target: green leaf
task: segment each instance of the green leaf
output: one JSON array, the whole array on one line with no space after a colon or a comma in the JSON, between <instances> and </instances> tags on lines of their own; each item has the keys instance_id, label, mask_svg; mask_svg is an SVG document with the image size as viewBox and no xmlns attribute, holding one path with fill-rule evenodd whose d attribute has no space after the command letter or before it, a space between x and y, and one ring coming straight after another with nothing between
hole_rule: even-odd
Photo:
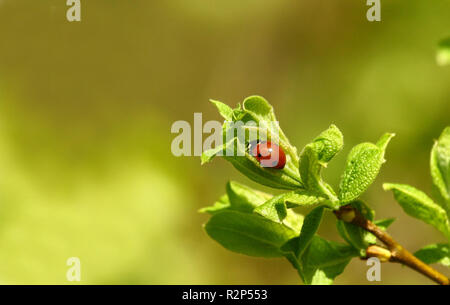
<instances>
[{"instance_id":1,"label":"green leaf","mask_svg":"<svg viewBox=\"0 0 450 305\"><path fill-rule=\"evenodd\" d=\"M286 189L290 190L295 189L302 188L302 185L300 181L287 174L281 170L266 168L261 167L257 160L249 155L247 153L245 157L223 157L227 160L239 171L252 180L261 184L267 186L280 189Z\"/></svg>"},{"instance_id":2,"label":"green leaf","mask_svg":"<svg viewBox=\"0 0 450 305\"><path fill-rule=\"evenodd\" d=\"M254 118L255 121L276 121L276 119L273 111L273 107L269 104L267 100L260 96L254 95L255 96L250 96L245 99L242 104L243 106L243 110Z\"/></svg>"},{"instance_id":3,"label":"green leaf","mask_svg":"<svg viewBox=\"0 0 450 305\"><path fill-rule=\"evenodd\" d=\"M316 137L312 143L316 152L317 152L319 161L326 166L326 163L330 161L343 147L343 136L340 130L336 126L332 124L328 129L324 131L317 137Z\"/></svg>"},{"instance_id":4,"label":"green leaf","mask_svg":"<svg viewBox=\"0 0 450 305\"><path fill-rule=\"evenodd\" d=\"M227 120L223 125L222 130L223 142L224 144L203 152L201 158L202 164L209 162L217 155L222 156L234 166L238 170L252 180L267 186L280 189L297 189L303 187L298 170L298 156L295 147L291 145L279 126L275 124L276 120L272 107L264 98L257 96L252 96L245 99L241 108L240 104L237 109L232 109L225 105L217 101L213 101L219 111ZM262 131L268 132L267 139L274 141L274 137L278 140L278 144L282 148L286 155L286 166L282 169L265 168L261 166L255 157L250 155L247 149L249 141L260 139ZM260 125L244 125L251 122Z\"/></svg>"},{"instance_id":5,"label":"green leaf","mask_svg":"<svg viewBox=\"0 0 450 305\"><path fill-rule=\"evenodd\" d=\"M385 134L381 136L379 140L378 140L376 144L383 152L383 156L384 158L384 153L390 141L395 135L396 134L390 133L385 133ZM385 161L384 159L383 161Z\"/></svg>"},{"instance_id":6,"label":"green leaf","mask_svg":"<svg viewBox=\"0 0 450 305\"><path fill-rule=\"evenodd\" d=\"M382 187L386 190L392 190L396 200L407 214L423 221L433 226L443 233L446 237L450 239L450 226L447 214L443 208L438 205L423 192L409 185L384 183Z\"/></svg>"},{"instance_id":7,"label":"green leaf","mask_svg":"<svg viewBox=\"0 0 450 305\"><path fill-rule=\"evenodd\" d=\"M320 174L323 166L319 161L318 154L312 145L307 145L303 150L300 159L300 167L299 169L302 180L305 185L306 189L315 193L318 195L323 195L323 188L322 184L323 182Z\"/></svg>"},{"instance_id":8,"label":"green leaf","mask_svg":"<svg viewBox=\"0 0 450 305\"><path fill-rule=\"evenodd\" d=\"M239 210L245 212L252 212L255 208L272 198L272 195L261 192L239 183L237 182L231 181L227 183L226 190L229 199L230 205L232 209Z\"/></svg>"},{"instance_id":9,"label":"green leaf","mask_svg":"<svg viewBox=\"0 0 450 305\"><path fill-rule=\"evenodd\" d=\"M203 208L198 211L201 212L206 212L212 214L222 210L227 209L235 210L243 212L252 213L255 208L273 197L271 194L264 193L234 181L229 181L226 186L226 195L222 196L213 206Z\"/></svg>"},{"instance_id":10,"label":"green leaf","mask_svg":"<svg viewBox=\"0 0 450 305\"><path fill-rule=\"evenodd\" d=\"M251 214L235 211L223 211L212 216L205 226L205 230L210 237L219 243L225 248L234 252L245 254L250 256L267 257L278 257L283 256L283 252L279 248L290 239L295 237L298 234L293 230L281 224L273 222L255 214Z\"/></svg>"},{"instance_id":11,"label":"green leaf","mask_svg":"<svg viewBox=\"0 0 450 305\"><path fill-rule=\"evenodd\" d=\"M250 96L245 99L242 104L242 110L240 118L241 119L245 120L246 117L250 117L254 121L261 124L269 129L272 134L278 135L280 141L280 145L283 149L287 150L287 153L293 158L295 162L298 162L298 155L295 147L290 144L282 129L276 126L274 126L264 123L273 122L277 122L277 120L273 108L268 102L267 100L260 96L254 95L255 96Z\"/></svg>"},{"instance_id":12,"label":"green leaf","mask_svg":"<svg viewBox=\"0 0 450 305\"><path fill-rule=\"evenodd\" d=\"M375 220L374 223L376 225L381 229L384 231L397 219L395 218L387 218L385 219Z\"/></svg>"},{"instance_id":13,"label":"green leaf","mask_svg":"<svg viewBox=\"0 0 450 305\"><path fill-rule=\"evenodd\" d=\"M356 251L350 246L326 240L316 235L318 229L323 215L324 206L313 209L305 218L300 235L290 240L280 248L285 252L285 257L289 260L302 278L305 284L331 284L336 276L342 273L351 258L357 256Z\"/></svg>"},{"instance_id":14,"label":"green leaf","mask_svg":"<svg viewBox=\"0 0 450 305\"><path fill-rule=\"evenodd\" d=\"M328 129L323 132L304 148L300 157L300 162L299 171L303 182L308 190L317 196L324 197L329 200L329 206L333 208L337 207L337 198L335 193L329 185L322 180L321 175L321 171L334 156L342 149L343 143L343 135L335 125L331 125Z\"/></svg>"},{"instance_id":15,"label":"green leaf","mask_svg":"<svg viewBox=\"0 0 450 305\"><path fill-rule=\"evenodd\" d=\"M438 65L442 66L449 65L450 63L450 38L446 38L448 39L441 40L439 44L438 43L438 48L436 56L436 60Z\"/></svg>"},{"instance_id":16,"label":"green leaf","mask_svg":"<svg viewBox=\"0 0 450 305\"><path fill-rule=\"evenodd\" d=\"M283 220L282 224L283 224L298 233L301 229L303 225L304 220L304 216L301 214L297 213L292 210L289 210L288 209L286 218Z\"/></svg>"},{"instance_id":17,"label":"green leaf","mask_svg":"<svg viewBox=\"0 0 450 305\"><path fill-rule=\"evenodd\" d=\"M279 142L279 145L289 157L286 166L293 165L298 168L298 154L296 148L290 144L282 129L276 124L277 120L272 107L264 97L253 95L255 96L250 96L245 99L242 104L242 110L239 106L234 112L233 121L241 121L245 122L252 121L258 124L262 129L266 129L269 131L268 138L275 136Z\"/></svg>"},{"instance_id":18,"label":"green leaf","mask_svg":"<svg viewBox=\"0 0 450 305\"><path fill-rule=\"evenodd\" d=\"M299 236L292 239L285 244L281 249L286 252L292 252L297 259L301 257L313 238L319 227L323 216L324 208L322 205L321 207L317 207L310 212L304 219L303 225Z\"/></svg>"},{"instance_id":19,"label":"green leaf","mask_svg":"<svg viewBox=\"0 0 450 305\"><path fill-rule=\"evenodd\" d=\"M274 198L271 194L264 193L253 189L237 182L231 181L226 185L227 194L223 196L212 206L200 209L198 212L214 214L226 210L233 210L252 214L255 209ZM302 226L304 217L300 214L294 212L294 211L285 209L283 219L277 221L292 229L297 232L299 232ZM295 206L295 203L288 203L289 207ZM303 196L298 195L297 198L303 198ZM295 195L290 198L295 199ZM270 219L270 215L266 218Z\"/></svg>"},{"instance_id":20,"label":"green leaf","mask_svg":"<svg viewBox=\"0 0 450 305\"><path fill-rule=\"evenodd\" d=\"M438 203L441 203L441 205L447 212L450 216L450 126L445 128L438 140L434 145L431 152L430 165L432 179L435 190L437 190Z\"/></svg>"},{"instance_id":21,"label":"green leaf","mask_svg":"<svg viewBox=\"0 0 450 305\"><path fill-rule=\"evenodd\" d=\"M332 241L328 241L316 235L315 235L300 260L302 268L302 273L305 284L320 285L332 284L333 280L342 273L345 268L352 258L359 254L350 246Z\"/></svg>"},{"instance_id":22,"label":"green leaf","mask_svg":"<svg viewBox=\"0 0 450 305\"><path fill-rule=\"evenodd\" d=\"M340 189L339 198L342 205L346 204L358 198L361 194L365 192L375 179L382 165L385 161L384 156L386 147L390 140L395 135L387 133L380 138L376 145L371 143L361 143L352 148L347 159L346 166L340 185Z\"/></svg>"},{"instance_id":23,"label":"green leaf","mask_svg":"<svg viewBox=\"0 0 450 305\"><path fill-rule=\"evenodd\" d=\"M427 264L439 263L445 266L450 267L450 244L431 244L421 249L414 253L415 256Z\"/></svg>"},{"instance_id":24,"label":"green leaf","mask_svg":"<svg viewBox=\"0 0 450 305\"><path fill-rule=\"evenodd\" d=\"M271 187L281 189L295 189L302 188L302 183L300 182L300 178L297 174L290 172L286 169L280 170L268 168L263 168L256 159L243 150L239 155L237 151L243 148L243 144L239 142L237 137L227 143L221 148L217 148L206 151L202 155L202 162L204 163L208 162L221 151L223 151L223 158L230 162L236 169L252 180L261 184ZM233 144L234 152L233 156L226 156L225 153L228 147L231 147Z\"/></svg>"},{"instance_id":25,"label":"green leaf","mask_svg":"<svg viewBox=\"0 0 450 305\"><path fill-rule=\"evenodd\" d=\"M224 144L226 145L216 147L202 152L201 159L201 165L205 164L211 161L216 155L227 147L227 144ZM234 140L235 139L231 140L234 141Z\"/></svg>"},{"instance_id":26,"label":"green leaf","mask_svg":"<svg viewBox=\"0 0 450 305\"><path fill-rule=\"evenodd\" d=\"M229 200L228 195L223 195L222 197L211 206L205 207L200 209L199 211L200 213L204 213L215 214L216 213L224 210L230 208L230 204Z\"/></svg>"},{"instance_id":27,"label":"green leaf","mask_svg":"<svg viewBox=\"0 0 450 305\"><path fill-rule=\"evenodd\" d=\"M376 237L370 233L357 226L353 224L338 220L336 224L337 226L338 232L345 241L359 251L359 255L362 257L365 257L366 253L365 251L370 244L376 244ZM374 217L374 211L363 202L358 200L351 203L352 206L361 212L362 215L367 219L372 221Z\"/></svg>"},{"instance_id":28,"label":"green leaf","mask_svg":"<svg viewBox=\"0 0 450 305\"><path fill-rule=\"evenodd\" d=\"M301 206L308 206L316 204L322 201L324 199L309 194L309 193L303 190L298 190L285 193L279 195L274 197L258 207L254 211L262 216L275 222L282 222L288 214L288 208L291 208Z\"/></svg>"},{"instance_id":29,"label":"green leaf","mask_svg":"<svg viewBox=\"0 0 450 305\"><path fill-rule=\"evenodd\" d=\"M217 101L210 99L210 102L214 104L218 110L220 114L224 119L228 121L232 121L233 113L233 109L231 108L227 105L219 101Z\"/></svg>"}]
</instances>

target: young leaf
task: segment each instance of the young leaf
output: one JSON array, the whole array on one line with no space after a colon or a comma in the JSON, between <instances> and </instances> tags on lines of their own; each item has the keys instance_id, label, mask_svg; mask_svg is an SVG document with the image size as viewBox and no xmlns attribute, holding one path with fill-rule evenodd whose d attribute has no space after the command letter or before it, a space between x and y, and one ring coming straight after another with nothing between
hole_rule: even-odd
<instances>
[{"instance_id":1,"label":"young leaf","mask_svg":"<svg viewBox=\"0 0 450 305\"><path fill-rule=\"evenodd\" d=\"M291 208L299 206L307 206L316 204L322 201L324 199L311 195L303 190L298 190L285 193L279 195L274 197L263 204L257 207L254 212L262 216L275 222L282 222L288 214L288 208Z\"/></svg>"},{"instance_id":2,"label":"young leaf","mask_svg":"<svg viewBox=\"0 0 450 305\"><path fill-rule=\"evenodd\" d=\"M438 195L439 202L442 202L441 206L447 211L448 215L450 215L450 126L445 128L438 140L434 145L431 152L430 164L431 174L434 186L437 191Z\"/></svg>"},{"instance_id":3,"label":"young leaf","mask_svg":"<svg viewBox=\"0 0 450 305\"><path fill-rule=\"evenodd\" d=\"M226 186L226 194L221 197L213 206L206 207L199 210L199 212L205 213L206 212L212 214L227 209L235 210L243 212L252 213L254 208L262 204L274 196L270 194L264 193L234 181L229 181Z\"/></svg>"},{"instance_id":4,"label":"young leaf","mask_svg":"<svg viewBox=\"0 0 450 305\"><path fill-rule=\"evenodd\" d=\"M226 143L225 145L216 147L202 152L201 159L201 165L205 164L211 161L217 154L225 149L226 149L227 145ZM234 138L233 140L230 141L234 141Z\"/></svg>"},{"instance_id":5,"label":"young leaf","mask_svg":"<svg viewBox=\"0 0 450 305\"><path fill-rule=\"evenodd\" d=\"M234 112L233 121L241 121L245 123L252 121L258 124L260 128L267 129L269 138L274 136L279 140L279 145L285 152L289 156L290 162L287 162L287 166L292 165L298 166L298 154L296 148L290 144L282 129L278 126L276 117L272 106L263 97L254 95L256 96L250 96L245 99L242 104L242 108L238 107Z\"/></svg>"},{"instance_id":6,"label":"young leaf","mask_svg":"<svg viewBox=\"0 0 450 305\"><path fill-rule=\"evenodd\" d=\"M421 249L414 253L415 256L427 264L439 263L445 266L450 267L450 244L431 244Z\"/></svg>"},{"instance_id":7,"label":"young leaf","mask_svg":"<svg viewBox=\"0 0 450 305\"><path fill-rule=\"evenodd\" d=\"M233 111L234 110L227 105L219 101L217 101L210 99L210 102L214 104L218 110L220 114L224 119L228 121L232 121Z\"/></svg>"},{"instance_id":8,"label":"young leaf","mask_svg":"<svg viewBox=\"0 0 450 305\"><path fill-rule=\"evenodd\" d=\"M303 254L303 253L310 243L317 231L320 225L322 218L324 210L323 206L313 209L304 219L303 225L299 236L292 239L282 246L282 250L286 252L291 252L294 254L295 258L299 259Z\"/></svg>"},{"instance_id":9,"label":"young leaf","mask_svg":"<svg viewBox=\"0 0 450 305\"><path fill-rule=\"evenodd\" d=\"M358 198L361 194L365 192L375 179L382 165L385 161L384 156L386 147L390 140L395 135L387 133L380 138L376 145L371 143L361 143L352 148L349 154L343 176L341 180L339 198L342 205L346 204Z\"/></svg>"},{"instance_id":10,"label":"young leaf","mask_svg":"<svg viewBox=\"0 0 450 305\"><path fill-rule=\"evenodd\" d=\"M305 185L306 189L318 195L323 195L323 188L322 183L321 172L323 165L320 163L317 152L312 145L307 145L303 150L300 159L300 167L299 169L302 180Z\"/></svg>"},{"instance_id":11,"label":"young leaf","mask_svg":"<svg viewBox=\"0 0 450 305\"><path fill-rule=\"evenodd\" d=\"M221 155L237 169L249 178L261 184L275 188L284 189L297 189L303 187L298 170L298 156L295 147L292 146L276 122L272 107L264 98L257 96L252 96L245 99L242 106L232 109L225 105L217 101L213 101L219 111L227 120L223 125L222 131L223 141L224 144L203 152L201 159L202 164L209 162L217 155ZM247 150L248 143L252 140L258 140L263 130L267 135L267 139L273 141L273 136L279 140L279 145L286 155L286 166L282 169L275 169L262 167L255 157L251 156ZM249 126L245 124L250 123L255 123ZM252 128L254 132L250 132L250 126Z\"/></svg>"},{"instance_id":12,"label":"young leaf","mask_svg":"<svg viewBox=\"0 0 450 305\"><path fill-rule=\"evenodd\" d=\"M381 136L379 140L378 140L376 144L383 152L383 158L384 156L384 151L386 150L387 146L392 138L396 135L392 133L385 133L385 134ZM385 161L387 160L382 160Z\"/></svg>"},{"instance_id":13,"label":"young leaf","mask_svg":"<svg viewBox=\"0 0 450 305\"><path fill-rule=\"evenodd\" d=\"M441 66L449 65L450 63L450 37L439 42L436 57L437 64Z\"/></svg>"},{"instance_id":14,"label":"young leaf","mask_svg":"<svg viewBox=\"0 0 450 305\"><path fill-rule=\"evenodd\" d=\"M318 160L326 166L326 163L330 161L343 147L343 136L340 130L333 123L328 129L322 132L319 136L314 139L313 143L315 150L318 154Z\"/></svg>"},{"instance_id":15,"label":"young leaf","mask_svg":"<svg viewBox=\"0 0 450 305\"><path fill-rule=\"evenodd\" d=\"M231 210L229 211L223 211L212 216L205 226L205 230L210 237L215 240L228 250L252 256L265 257L278 257L283 256L283 252L279 248L290 239L295 237L297 233L284 225L273 222L255 214L250 214Z\"/></svg>"},{"instance_id":16,"label":"young leaf","mask_svg":"<svg viewBox=\"0 0 450 305\"><path fill-rule=\"evenodd\" d=\"M280 189L287 189L289 190L302 188L302 183L294 177L288 174L283 170L270 169L261 167L257 160L246 153L246 157L231 157L225 156L224 158L228 161L239 171L252 180L261 184L267 186Z\"/></svg>"},{"instance_id":17,"label":"young leaf","mask_svg":"<svg viewBox=\"0 0 450 305\"><path fill-rule=\"evenodd\" d=\"M234 138L223 146L222 148L215 148L202 153L202 162L204 163L208 162L221 151L223 151L223 157L233 165L239 171L252 180L266 186L281 189L295 189L302 188L302 184L299 175L288 171L288 169L279 170L268 168L263 168L256 159L244 151L238 154L237 150L242 149L243 144L239 142L238 138ZM233 147L234 151L233 156L226 156L226 151L229 147Z\"/></svg>"},{"instance_id":18,"label":"young leaf","mask_svg":"<svg viewBox=\"0 0 450 305\"><path fill-rule=\"evenodd\" d=\"M332 284L334 278L342 272L352 257L358 256L356 251L350 246L326 240L315 234L317 231L323 215L324 206L313 209L305 218L300 236L293 238L280 248L285 252L285 256L297 270L299 274L302 278L305 284Z\"/></svg>"},{"instance_id":19,"label":"young leaf","mask_svg":"<svg viewBox=\"0 0 450 305\"><path fill-rule=\"evenodd\" d=\"M397 218L389 218L385 219L375 220L374 223L376 225L381 229L385 231L396 219Z\"/></svg>"},{"instance_id":20,"label":"young leaf","mask_svg":"<svg viewBox=\"0 0 450 305\"><path fill-rule=\"evenodd\" d=\"M204 213L215 214L216 213L230 208L230 204L229 200L228 195L223 195L222 197L211 206L205 207L200 209L199 211L200 213Z\"/></svg>"},{"instance_id":21,"label":"young leaf","mask_svg":"<svg viewBox=\"0 0 450 305\"><path fill-rule=\"evenodd\" d=\"M322 168L326 167L328 162L342 149L343 143L343 135L335 125L331 125L328 129L323 132L309 144L305 146L300 157L300 164L299 169L302 180L307 190L311 192L317 196L324 197L330 201L329 207L336 207L337 199L336 195L330 186L323 181L321 177L321 172Z\"/></svg>"},{"instance_id":22,"label":"young leaf","mask_svg":"<svg viewBox=\"0 0 450 305\"><path fill-rule=\"evenodd\" d=\"M244 111L252 116L255 121L276 121L276 119L273 111L273 107L269 104L267 100L260 96L250 96L245 99L242 104Z\"/></svg>"},{"instance_id":23,"label":"young leaf","mask_svg":"<svg viewBox=\"0 0 450 305\"><path fill-rule=\"evenodd\" d=\"M229 199L230 205L232 209L239 210L245 212L252 212L254 208L255 208L272 198L272 195L261 192L239 183L237 182L231 181L227 183L226 190Z\"/></svg>"},{"instance_id":24,"label":"young leaf","mask_svg":"<svg viewBox=\"0 0 450 305\"><path fill-rule=\"evenodd\" d=\"M259 206L266 202L271 201L272 195L255 190L247 186L233 181L227 183L226 190L227 194L223 196L212 206L200 209L198 212L214 214L226 210L233 210L248 213L252 213ZM277 221L292 229L297 232L299 232L303 223L303 215L295 213L294 211L285 209L283 219ZM297 199L306 199L307 196L300 195L296 196L291 196L292 200ZM288 203L290 208L296 204ZM271 216L265 218L270 218Z\"/></svg>"},{"instance_id":25,"label":"young leaf","mask_svg":"<svg viewBox=\"0 0 450 305\"><path fill-rule=\"evenodd\" d=\"M346 266L352 258L358 255L358 254L351 246L326 240L316 235L315 235L300 260L302 268L302 273L305 284L319 285L332 284L335 277L342 273Z\"/></svg>"},{"instance_id":26,"label":"young leaf","mask_svg":"<svg viewBox=\"0 0 450 305\"><path fill-rule=\"evenodd\" d=\"M283 220L282 224L283 224L298 233L301 229L303 225L304 220L304 216L301 214L297 213L292 210L289 210L288 209L286 218Z\"/></svg>"},{"instance_id":27,"label":"young leaf","mask_svg":"<svg viewBox=\"0 0 450 305\"><path fill-rule=\"evenodd\" d=\"M444 209L435 203L423 192L409 185L384 183L382 187L386 190L392 190L396 200L407 214L434 226L437 229L443 233L446 237L450 239L450 226L447 214Z\"/></svg>"},{"instance_id":28,"label":"young leaf","mask_svg":"<svg viewBox=\"0 0 450 305\"><path fill-rule=\"evenodd\" d=\"M242 118L248 116L254 121L263 125L269 122L276 122L277 120L272 107L264 97L253 95L255 96L250 96L245 99L242 104ZM279 126L270 125L266 125L266 126L272 134L278 135L281 147L287 151L287 152L296 164L298 167L298 156L296 148L289 143L289 141L282 130Z\"/></svg>"}]
</instances>

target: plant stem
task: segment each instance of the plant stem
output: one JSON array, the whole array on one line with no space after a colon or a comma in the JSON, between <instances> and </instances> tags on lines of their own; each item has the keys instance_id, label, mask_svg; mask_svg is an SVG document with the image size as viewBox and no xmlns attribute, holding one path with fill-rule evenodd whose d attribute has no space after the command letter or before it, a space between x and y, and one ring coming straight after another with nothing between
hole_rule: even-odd
<instances>
[{"instance_id":1,"label":"plant stem","mask_svg":"<svg viewBox=\"0 0 450 305\"><path fill-rule=\"evenodd\" d=\"M372 222L364 217L357 209L350 205L340 207L340 209L334 212L337 218L344 221L355 225L373 234L383 243L384 243L391 254L389 260L391 262L397 262L403 264L424 275L439 284L444 285L450 285L450 281L447 277L423 262L417 258L392 238L388 233L384 231Z\"/></svg>"}]
</instances>

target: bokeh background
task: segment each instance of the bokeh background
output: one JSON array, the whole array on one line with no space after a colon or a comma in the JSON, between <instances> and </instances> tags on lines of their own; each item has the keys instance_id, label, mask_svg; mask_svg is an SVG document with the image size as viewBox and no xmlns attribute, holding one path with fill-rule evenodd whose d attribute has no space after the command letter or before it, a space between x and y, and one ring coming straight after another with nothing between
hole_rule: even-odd
<instances>
[{"instance_id":1,"label":"bokeh background","mask_svg":"<svg viewBox=\"0 0 450 305\"><path fill-rule=\"evenodd\" d=\"M278 259L257 259L229 252L207 237L201 226L209 216L197 213L199 208L210 204L223 194L225 183L230 179L256 186L222 159L201 167L199 157L174 157L171 153L171 124L178 119L193 122L193 112L202 112L204 120L221 119L207 99L212 98L234 105L253 93L264 96L274 105L279 121L292 142L300 148L331 123L337 124L345 135L346 147L324 174L336 186L347 154L352 146L363 141L374 141L386 130L397 134L388 149L387 160L379 177L364 197L378 212L378 217L398 217L389 231L411 251L445 239L433 228L408 217L381 187L384 181L408 183L430 192L429 153L433 140L450 121L450 68L437 66L435 60L437 42L450 34L450 1L382 1L381 22L367 22L365 1L221 0L170 0L164 1L82 0L82 22L69 23L66 19L66 0L0 0L0 284L66 284L67 258L75 256L81 259L82 284L297 284L301 281L286 260ZM382 284L431 284L429 279L393 263L382 266ZM367 284L365 263L354 259L336 284ZM328 214L319 232L326 237L337 240L334 216Z\"/></svg>"}]
</instances>

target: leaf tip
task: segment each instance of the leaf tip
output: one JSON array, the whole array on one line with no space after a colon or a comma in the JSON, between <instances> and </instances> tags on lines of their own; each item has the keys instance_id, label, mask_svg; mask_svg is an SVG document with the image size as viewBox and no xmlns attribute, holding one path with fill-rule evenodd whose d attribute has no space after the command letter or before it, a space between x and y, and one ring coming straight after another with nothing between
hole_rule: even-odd
<instances>
[{"instance_id":1,"label":"leaf tip","mask_svg":"<svg viewBox=\"0 0 450 305\"><path fill-rule=\"evenodd\" d=\"M438 44L438 48L436 54L436 61L439 66L445 66L450 64L450 38L445 38L447 39L442 39Z\"/></svg>"},{"instance_id":2,"label":"leaf tip","mask_svg":"<svg viewBox=\"0 0 450 305\"><path fill-rule=\"evenodd\" d=\"M395 135L395 133L385 133L385 134L381 136L381 137L376 144L380 149L385 150L387 146L391 140Z\"/></svg>"},{"instance_id":3,"label":"leaf tip","mask_svg":"<svg viewBox=\"0 0 450 305\"><path fill-rule=\"evenodd\" d=\"M393 189L394 188L394 184L390 183L383 183L383 184L382 186L385 191L388 191Z\"/></svg>"},{"instance_id":4,"label":"leaf tip","mask_svg":"<svg viewBox=\"0 0 450 305\"><path fill-rule=\"evenodd\" d=\"M216 107L220 114L225 120L230 121L232 120L232 115L233 111L232 108L225 104L219 101L213 99L209 99L210 102Z\"/></svg>"},{"instance_id":5,"label":"leaf tip","mask_svg":"<svg viewBox=\"0 0 450 305\"><path fill-rule=\"evenodd\" d=\"M203 165L210 162L211 160L214 156L215 155L211 155L206 152L203 152L200 158L201 160L201 165Z\"/></svg>"},{"instance_id":6,"label":"leaf tip","mask_svg":"<svg viewBox=\"0 0 450 305\"><path fill-rule=\"evenodd\" d=\"M203 165L209 162L208 158L202 154L201 159L201 165Z\"/></svg>"}]
</instances>

